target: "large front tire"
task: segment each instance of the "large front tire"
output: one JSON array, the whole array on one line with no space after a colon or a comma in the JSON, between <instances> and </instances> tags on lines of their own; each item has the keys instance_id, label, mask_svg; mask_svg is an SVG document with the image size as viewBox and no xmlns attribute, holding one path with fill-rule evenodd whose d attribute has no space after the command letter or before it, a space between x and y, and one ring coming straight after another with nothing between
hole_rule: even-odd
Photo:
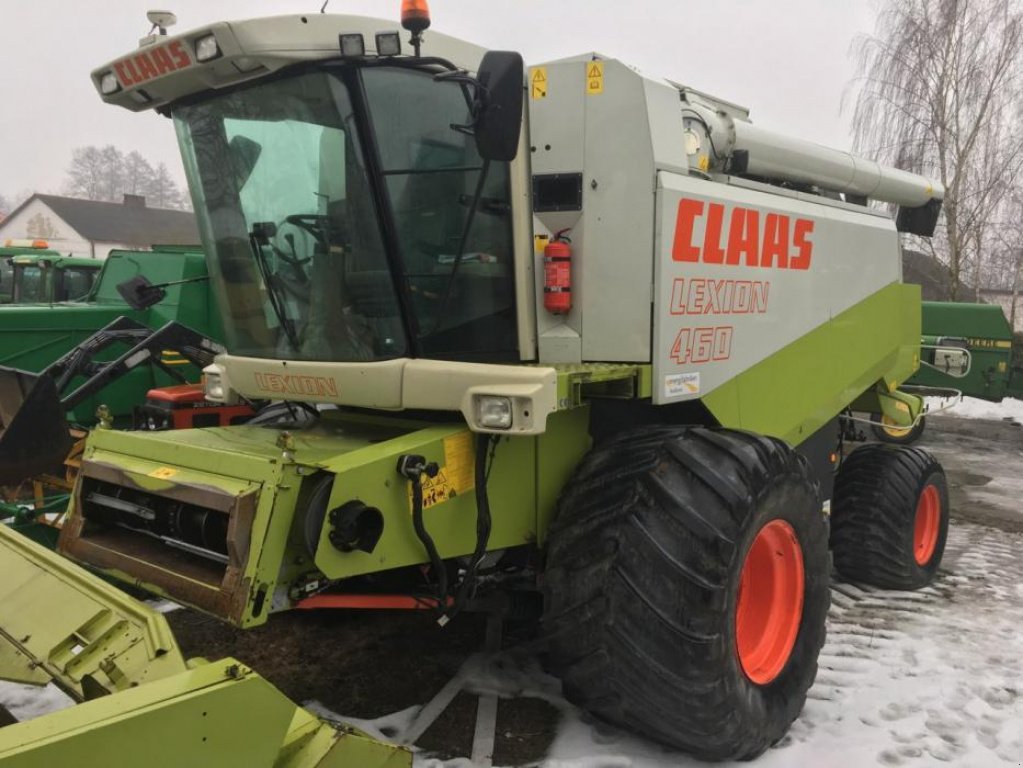
<instances>
[{"instance_id":1,"label":"large front tire","mask_svg":"<svg viewBox=\"0 0 1023 768\"><path fill-rule=\"evenodd\" d=\"M919 589L933 580L942 559L949 523L949 509L947 483L941 464L926 450L873 443L856 448L842 463L835 483L831 540L836 569L847 578L887 589Z\"/></svg>"},{"instance_id":2,"label":"large front tire","mask_svg":"<svg viewBox=\"0 0 1023 768\"><path fill-rule=\"evenodd\" d=\"M562 677L566 697L599 717L705 759L752 759L781 738L801 710L816 673L829 601L828 524L807 462L780 441L739 432L696 428L659 427L620 436L597 447L584 461L564 493L550 535L545 583L545 627L552 669Z\"/></svg>"}]
</instances>

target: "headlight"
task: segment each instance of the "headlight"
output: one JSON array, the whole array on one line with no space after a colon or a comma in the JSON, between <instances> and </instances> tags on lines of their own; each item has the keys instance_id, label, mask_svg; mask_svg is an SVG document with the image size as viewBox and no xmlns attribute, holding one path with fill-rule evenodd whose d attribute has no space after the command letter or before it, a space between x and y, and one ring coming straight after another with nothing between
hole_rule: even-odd
<instances>
[{"instance_id":1,"label":"headlight","mask_svg":"<svg viewBox=\"0 0 1023 768\"><path fill-rule=\"evenodd\" d=\"M400 38L398 32L384 32L375 34L377 54L381 56L391 56L400 54L401 50Z\"/></svg>"},{"instance_id":2,"label":"headlight","mask_svg":"<svg viewBox=\"0 0 1023 768\"><path fill-rule=\"evenodd\" d=\"M510 398L501 396L482 395L477 397L477 420L480 426L490 429L510 429L512 425L512 403Z\"/></svg>"},{"instance_id":3,"label":"headlight","mask_svg":"<svg viewBox=\"0 0 1023 768\"><path fill-rule=\"evenodd\" d=\"M220 374L206 373L204 377L204 393L207 400L215 402L223 401L225 397L223 382Z\"/></svg>"},{"instance_id":4,"label":"headlight","mask_svg":"<svg viewBox=\"0 0 1023 768\"><path fill-rule=\"evenodd\" d=\"M209 61L216 58L220 55L220 50L214 35L207 35L197 40L195 44L195 51L196 59L201 62Z\"/></svg>"},{"instance_id":5,"label":"headlight","mask_svg":"<svg viewBox=\"0 0 1023 768\"><path fill-rule=\"evenodd\" d=\"M356 33L348 33L339 35L339 43L341 54L345 58L354 57L361 57L365 55L365 43L362 34Z\"/></svg>"},{"instance_id":6,"label":"headlight","mask_svg":"<svg viewBox=\"0 0 1023 768\"><path fill-rule=\"evenodd\" d=\"M103 95L110 95L120 90L120 85L114 73L112 72L107 72L101 77L100 84L100 90Z\"/></svg>"}]
</instances>

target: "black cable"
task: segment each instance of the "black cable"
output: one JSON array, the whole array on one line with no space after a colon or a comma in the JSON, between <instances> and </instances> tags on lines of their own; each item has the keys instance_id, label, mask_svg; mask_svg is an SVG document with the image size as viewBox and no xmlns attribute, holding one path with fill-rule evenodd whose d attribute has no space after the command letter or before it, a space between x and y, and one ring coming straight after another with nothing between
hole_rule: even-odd
<instances>
[{"instance_id":1,"label":"black cable","mask_svg":"<svg viewBox=\"0 0 1023 768\"><path fill-rule=\"evenodd\" d=\"M489 434L478 434L476 440L475 463L475 491L477 510L477 537L476 546L469 565L460 584L448 617L452 618L463 609L468 599L470 590L475 587L478 568L486 554L492 523L487 487L487 481L489 472L487 458L492 442L496 449L497 437Z\"/></svg>"},{"instance_id":2,"label":"black cable","mask_svg":"<svg viewBox=\"0 0 1023 768\"><path fill-rule=\"evenodd\" d=\"M412 501L413 507L412 514L414 530L427 552L432 568L436 573L438 608L441 613L439 621L443 624L447 623L446 612L448 596L448 588L446 568L439 554L434 541L426 529L423 516L423 493L420 474L409 479L412 485Z\"/></svg>"}]
</instances>

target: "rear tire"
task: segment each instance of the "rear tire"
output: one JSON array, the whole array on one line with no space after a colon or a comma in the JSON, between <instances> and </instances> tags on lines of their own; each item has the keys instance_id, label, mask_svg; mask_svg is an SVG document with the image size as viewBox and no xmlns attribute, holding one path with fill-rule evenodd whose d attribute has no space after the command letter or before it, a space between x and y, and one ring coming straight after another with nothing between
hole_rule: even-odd
<instances>
[{"instance_id":1,"label":"rear tire","mask_svg":"<svg viewBox=\"0 0 1023 768\"><path fill-rule=\"evenodd\" d=\"M860 446L843 461L836 480L833 507L831 542L836 568L846 578L889 589L919 589L932 581L943 556L949 521L948 489L944 472L939 462L924 449L874 444Z\"/></svg>"},{"instance_id":2,"label":"rear tire","mask_svg":"<svg viewBox=\"0 0 1023 768\"><path fill-rule=\"evenodd\" d=\"M545 608L543 626L548 642L550 667L562 677L566 697L600 718L705 759L752 759L781 738L799 713L815 677L829 602L828 526L808 463L781 441L733 431L674 427L653 427L614 438L591 451L563 493L550 534L544 586ZM782 599L764 600L758 584L773 584Z\"/></svg>"},{"instance_id":3,"label":"rear tire","mask_svg":"<svg viewBox=\"0 0 1023 768\"><path fill-rule=\"evenodd\" d=\"M879 441L897 445L908 445L919 439L925 428L925 418L921 417L914 425L908 428L901 428L893 424L887 423L885 417L878 413L871 413L871 419L872 423L871 428L874 435Z\"/></svg>"}]
</instances>

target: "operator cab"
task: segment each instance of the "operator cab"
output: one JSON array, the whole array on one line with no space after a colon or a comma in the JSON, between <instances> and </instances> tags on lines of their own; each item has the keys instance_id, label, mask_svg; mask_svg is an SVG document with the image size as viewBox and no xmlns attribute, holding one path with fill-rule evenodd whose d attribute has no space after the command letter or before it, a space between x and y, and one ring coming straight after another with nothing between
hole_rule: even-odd
<instances>
[{"instance_id":1,"label":"operator cab","mask_svg":"<svg viewBox=\"0 0 1023 768\"><path fill-rule=\"evenodd\" d=\"M201 92L168 108L176 126L200 228L224 316L228 347L237 355L281 360L367 362L406 357L490 361L518 361L509 162L483 159L470 129L479 108L463 75L438 59L399 57L340 57L289 66L271 78L252 81L227 90Z\"/></svg>"}]
</instances>

